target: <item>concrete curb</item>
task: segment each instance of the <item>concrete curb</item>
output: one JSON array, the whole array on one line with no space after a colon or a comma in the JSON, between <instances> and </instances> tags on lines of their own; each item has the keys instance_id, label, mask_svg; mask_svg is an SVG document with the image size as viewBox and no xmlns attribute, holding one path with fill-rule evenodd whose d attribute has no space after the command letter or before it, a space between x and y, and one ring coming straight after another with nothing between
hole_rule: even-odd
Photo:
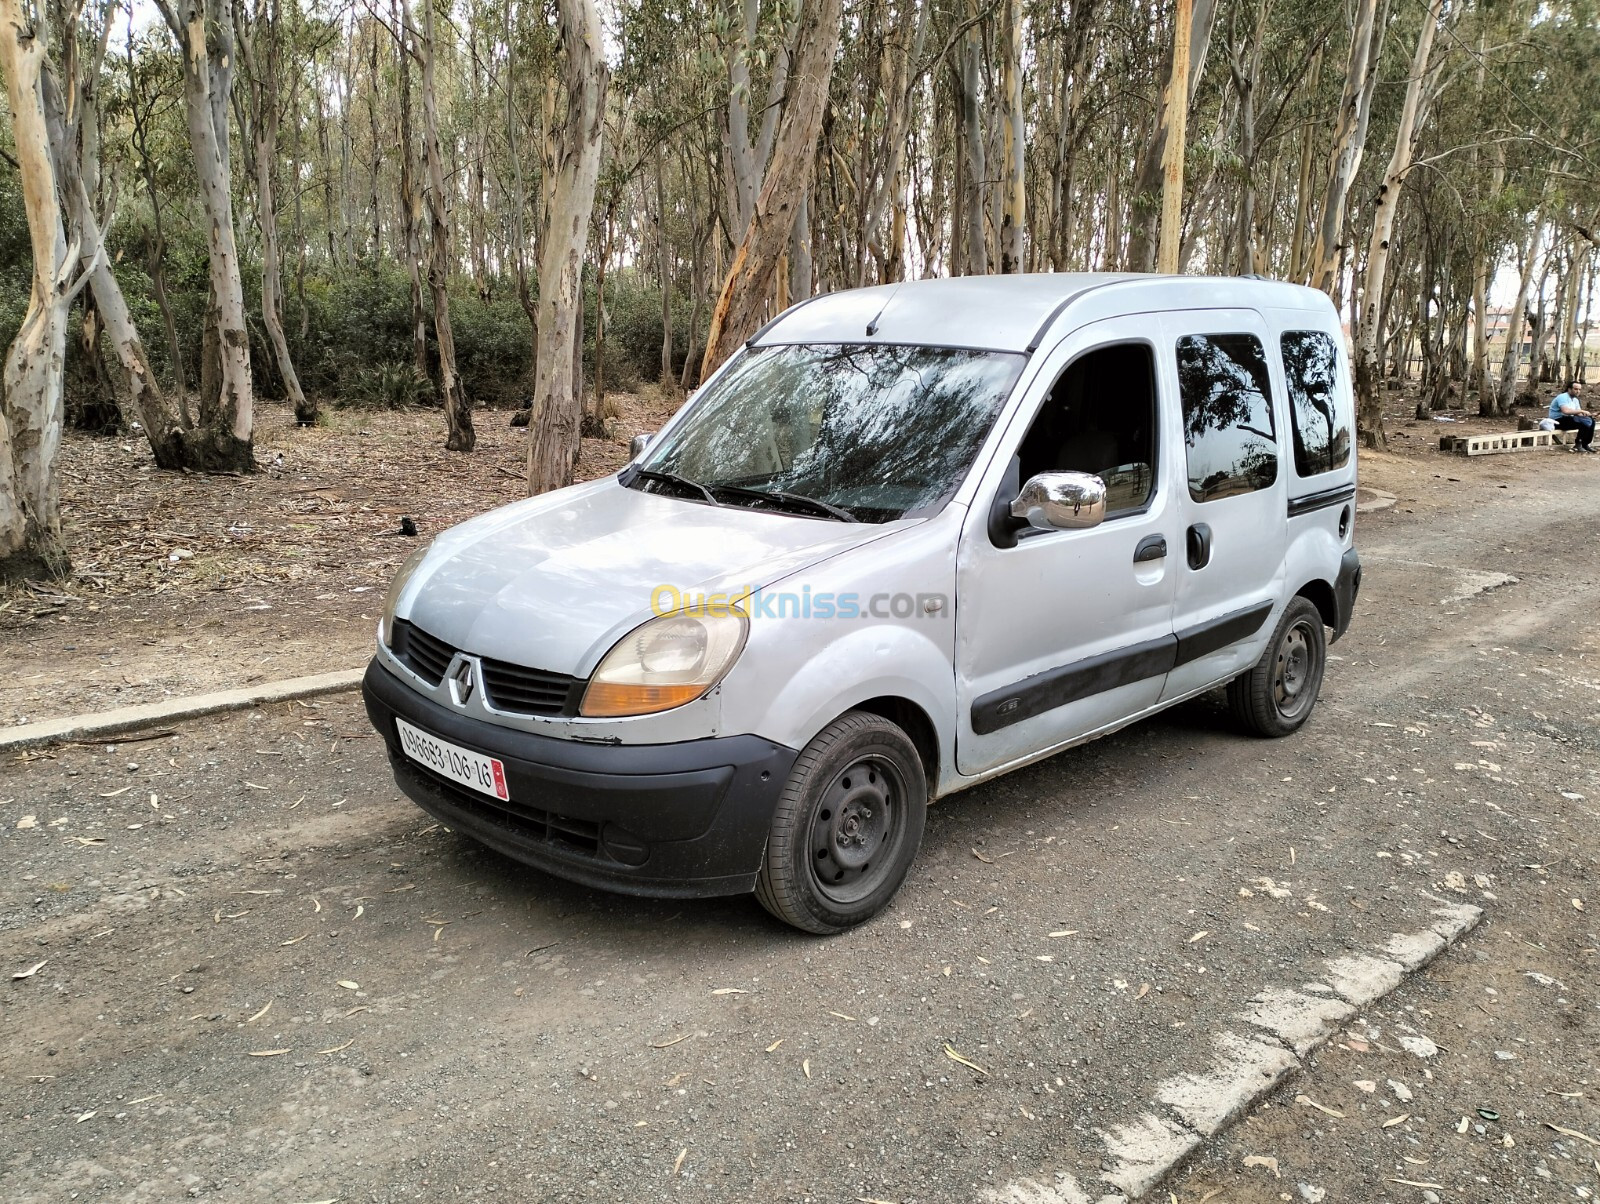
<instances>
[{"instance_id":1,"label":"concrete curb","mask_svg":"<svg viewBox=\"0 0 1600 1204\"><path fill-rule=\"evenodd\" d=\"M160 725L267 704L348 691L358 687L365 671L364 667L147 704L142 704L0 729L0 753L65 741L99 740Z\"/></svg>"},{"instance_id":2,"label":"concrete curb","mask_svg":"<svg viewBox=\"0 0 1600 1204\"><path fill-rule=\"evenodd\" d=\"M1475 928L1484 914L1479 907L1427 897L1438 905L1431 910L1427 927L1416 933L1394 935L1376 951L1331 959L1323 964L1324 980L1297 989L1269 985L1233 1018L1243 1024L1247 1035L1225 1030L1214 1037L1212 1063L1201 1073L1180 1074L1157 1085L1148 1109L1125 1124L1095 1130L1103 1145L1100 1181L1082 1182L1064 1170L1046 1178L1021 1178L980 1194L985 1204L1130 1204L1146 1198L1210 1138L1219 1134L1290 1077L1304 1070L1302 1059L1336 1035L1338 1024L1388 994Z\"/></svg>"}]
</instances>

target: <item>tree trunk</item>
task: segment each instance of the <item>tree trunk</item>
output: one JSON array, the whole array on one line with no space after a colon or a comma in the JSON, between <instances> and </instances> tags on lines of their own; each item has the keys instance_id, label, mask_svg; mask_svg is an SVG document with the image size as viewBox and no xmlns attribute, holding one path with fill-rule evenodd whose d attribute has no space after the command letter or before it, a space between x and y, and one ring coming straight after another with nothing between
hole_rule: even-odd
<instances>
[{"instance_id":1,"label":"tree trunk","mask_svg":"<svg viewBox=\"0 0 1600 1204\"><path fill-rule=\"evenodd\" d=\"M451 237L437 107L437 91L435 83L435 0L423 0L423 27L415 48L421 65L424 125L423 148L426 198L430 231L430 252L426 276L433 303L433 314L439 364L439 396L447 422L446 450L472 452L476 442L470 400L465 397L456 368L456 359L447 288L451 263Z\"/></svg>"},{"instance_id":2,"label":"tree trunk","mask_svg":"<svg viewBox=\"0 0 1600 1204\"><path fill-rule=\"evenodd\" d=\"M209 266L206 354L196 428L186 434L186 466L206 471L255 472L252 443L253 393L249 342L231 202L231 170L227 113L234 72L234 32L231 12L221 0L155 0L178 44L183 66L185 111L205 219Z\"/></svg>"},{"instance_id":3,"label":"tree trunk","mask_svg":"<svg viewBox=\"0 0 1600 1204\"><path fill-rule=\"evenodd\" d=\"M1175 112L1172 102L1172 45L1166 54L1159 79L1166 79L1152 133L1143 148L1136 167L1130 235L1125 258L1126 270L1147 272L1155 270L1158 250L1158 222L1165 165L1168 161L1167 148ZM1188 89L1185 110L1192 105L1202 76L1216 11L1216 0L1194 0L1189 40Z\"/></svg>"},{"instance_id":4,"label":"tree trunk","mask_svg":"<svg viewBox=\"0 0 1600 1204\"><path fill-rule=\"evenodd\" d=\"M1412 62L1391 158L1378 190L1373 227L1368 246L1362 320L1355 342L1355 388L1358 406L1358 431L1367 448L1387 445L1383 423L1378 360L1385 282L1390 256L1390 244L1403 185L1413 161L1413 143L1427 95L1430 76L1429 59L1444 0L1432 0L1424 18Z\"/></svg>"},{"instance_id":5,"label":"tree trunk","mask_svg":"<svg viewBox=\"0 0 1600 1204\"><path fill-rule=\"evenodd\" d=\"M318 420L318 406L306 398L293 362L283 326L282 281L274 185L280 117L278 86L280 63L277 0L259 0L256 12L248 17L238 47L248 71L245 110L250 128L241 132L247 165L254 173L261 260L261 299L262 319L285 392L300 426L313 426ZM377 30L373 29L372 53L375 67ZM375 252L378 209L374 190Z\"/></svg>"},{"instance_id":6,"label":"tree trunk","mask_svg":"<svg viewBox=\"0 0 1600 1204\"><path fill-rule=\"evenodd\" d=\"M1002 146L1005 184L1004 203L1000 228L1000 272L1008 274L1023 271L1024 236L1026 223L1026 200L1022 54L1023 50L1023 20L1021 0L1006 0L1005 53L1002 72L1002 89L1005 107Z\"/></svg>"},{"instance_id":7,"label":"tree trunk","mask_svg":"<svg viewBox=\"0 0 1600 1204\"><path fill-rule=\"evenodd\" d=\"M68 564L60 528L58 480L54 462L61 438L63 373L68 310L75 291L68 285L74 254L66 244L46 121L43 88L48 26L23 0L0 0L0 71L5 77L32 257L32 283L28 308L0 373L0 581L66 572Z\"/></svg>"},{"instance_id":8,"label":"tree trunk","mask_svg":"<svg viewBox=\"0 0 1600 1204\"><path fill-rule=\"evenodd\" d=\"M415 378L419 385L430 379L427 345L427 319L422 282L421 249L420 245L421 201L416 181L415 140L412 125L411 61L412 54L409 10L394 0L395 23L399 45L397 68L399 79L399 130L401 143L399 157L401 234L410 287L412 359Z\"/></svg>"},{"instance_id":9,"label":"tree trunk","mask_svg":"<svg viewBox=\"0 0 1600 1204\"><path fill-rule=\"evenodd\" d=\"M983 127L978 100L981 60L981 37L977 24L977 0L967 0L967 19L971 26L963 36L958 77L961 185L960 196L963 227L958 237L962 239L961 272L971 275L984 275L989 271L986 230L984 185L986 173Z\"/></svg>"},{"instance_id":10,"label":"tree trunk","mask_svg":"<svg viewBox=\"0 0 1600 1204\"><path fill-rule=\"evenodd\" d=\"M1191 51L1192 0L1177 0L1174 24L1172 66L1167 92L1166 115L1164 121L1165 145L1162 163L1161 215L1158 231L1157 272L1171 274L1179 270L1180 264L1187 121L1190 102L1188 91L1183 85L1188 76Z\"/></svg>"},{"instance_id":11,"label":"tree trunk","mask_svg":"<svg viewBox=\"0 0 1600 1204\"><path fill-rule=\"evenodd\" d=\"M1480 404L1480 416L1508 415L1512 410L1517 373L1520 366L1522 335L1525 313L1545 228L1545 217L1542 205L1522 256L1518 292L1507 318L1506 339L1498 384L1489 412Z\"/></svg>"},{"instance_id":12,"label":"tree trunk","mask_svg":"<svg viewBox=\"0 0 1600 1204\"><path fill-rule=\"evenodd\" d=\"M528 485L530 496L566 486L572 481L580 445L581 375L577 369L582 348L577 326L582 306L582 269L599 169L609 72L605 59L600 21L593 0L557 0L567 111L551 184L548 221L540 262L538 344L529 438Z\"/></svg>"},{"instance_id":13,"label":"tree trunk","mask_svg":"<svg viewBox=\"0 0 1600 1204\"><path fill-rule=\"evenodd\" d=\"M768 298L776 263L792 236L796 209L811 181L816 143L841 29L842 0L809 0L803 13L791 75L791 86L772 158L750 226L738 248L713 311L701 373L703 380L759 327L762 308Z\"/></svg>"},{"instance_id":14,"label":"tree trunk","mask_svg":"<svg viewBox=\"0 0 1600 1204\"><path fill-rule=\"evenodd\" d=\"M1377 17L1378 0L1358 0L1344 87L1330 157L1327 182L1316 235L1306 263L1306 282L1332 295L1335 291L1346 219L1347 198L1362 159L1371 105L1376 86L1383 38L1389 10L1389 0L1385 0L1382 20Z\"/></svg>"}]
</instances>

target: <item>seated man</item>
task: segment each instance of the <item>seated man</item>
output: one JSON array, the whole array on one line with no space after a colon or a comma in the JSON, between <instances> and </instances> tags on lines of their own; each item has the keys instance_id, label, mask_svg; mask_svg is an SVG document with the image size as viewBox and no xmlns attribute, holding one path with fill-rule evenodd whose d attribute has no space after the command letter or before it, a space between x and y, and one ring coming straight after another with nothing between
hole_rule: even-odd
<instances>
[{"instance_id":1,"label":"seated man","mask_svg":"<svg viewBox=\"0 0 1600 1204\"><path fill-rule=\"evenodd\" d=\"M1594 435L1595 423L1593 415L1581 407L1580 401L1582 385L1574 381L1568 381L1563 391L1552 399L1548 413L1550 419L1554 421L1556 429L1578 431L1573 452L1595 454L1595 450L1591 445Z\"/></svg>"}]
</instances>

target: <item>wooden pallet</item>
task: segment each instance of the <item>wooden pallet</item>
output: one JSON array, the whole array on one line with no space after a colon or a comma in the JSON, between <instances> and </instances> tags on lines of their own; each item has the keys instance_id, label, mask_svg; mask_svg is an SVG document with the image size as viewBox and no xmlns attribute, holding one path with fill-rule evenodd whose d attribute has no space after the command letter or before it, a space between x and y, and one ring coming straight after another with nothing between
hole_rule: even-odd
<instances>
[{"instance_id":1,"label":"wooden pallet","mask_svg":"<svg viewBox=\"0 0 1600 1204\"><path fill-rule=\"evenodd\" d=\"M1531 430L1498 434L1466 436L1446 435L1440 437L1440 450L1470 456L1477 456L1543 448L1566 444L1572 432Z\"/></svg>"}]
</instances>

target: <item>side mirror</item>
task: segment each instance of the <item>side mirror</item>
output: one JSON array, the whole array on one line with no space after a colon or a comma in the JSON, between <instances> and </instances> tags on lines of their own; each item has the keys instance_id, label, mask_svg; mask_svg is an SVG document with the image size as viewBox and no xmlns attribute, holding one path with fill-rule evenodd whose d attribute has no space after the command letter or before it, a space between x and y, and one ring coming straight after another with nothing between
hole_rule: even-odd
<instances>
[{"instance_id":1,"label":"side mirror","mask_svg":"<svg viewBox=\"0 0 1600 1204\"><path fill-rule=\"evenodd\" d=\"M654 436L654 432L636 434L630 441L629 448L630 460L636 460L646 451Z\"/></svg>"},{"instance_id":2,"label":"side mirror","mask_svg":"<svg viewBox=\"0 0 1600 1204\"><path fill-rule=\"evenodd\" d=\"M1025 483L1010 507L1011 517L1025 521L1031 527L1047 530L1091 529L1103 521L1106 511L1106 485L1100 477L1082 472L1049 472L1036 475Z\"/></svg>"}]
</instances>

